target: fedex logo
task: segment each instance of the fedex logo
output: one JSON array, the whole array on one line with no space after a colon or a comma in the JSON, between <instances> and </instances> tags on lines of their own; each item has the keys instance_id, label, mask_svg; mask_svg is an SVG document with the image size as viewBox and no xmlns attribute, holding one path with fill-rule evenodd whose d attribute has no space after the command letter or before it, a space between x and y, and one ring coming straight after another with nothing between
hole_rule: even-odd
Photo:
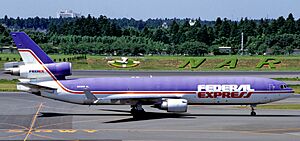
<instances>
[{"instance_id":1,"label":"fedex logo","mask_svg":"<svg viewBox=\"0 0 300 141\"><path fill-rule=\"evenodd\" d=\"M255 90L250 88L252 87L249 85L211 85L198 85L198 97L201 98L248 98L252 95Z\"/></svg>"},{"instance_id":2,"label":"fedex logo","mask_svg":"<svg viewBox=\"0 0 300 141\"><path fill-rule=\"evenodd\" d=\"M29 70L29 73L44 73L44 70Z\"/></svg>"}]
</instances>

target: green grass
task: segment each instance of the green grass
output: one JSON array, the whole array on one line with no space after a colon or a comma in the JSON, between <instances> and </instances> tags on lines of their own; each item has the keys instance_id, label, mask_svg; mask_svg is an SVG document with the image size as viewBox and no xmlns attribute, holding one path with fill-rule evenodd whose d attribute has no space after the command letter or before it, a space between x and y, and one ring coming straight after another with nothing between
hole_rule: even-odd
<instances>
[{"instance_id":1,"label":"green grass","mask_svg":"<svg viewBox=\"0 0 300 141\"><path fill-rule=\"evenodd\" d=\"M18 80L7 80L1 79L0 82L0 91L7 91L11 92L14 91L18 91L16 87L16 82L17 84Z\"/></svg>"},{"instance_id":2,"label":"green grass","mask_svg":"<svg viewBox=\"0 0 300 141\"><path fill-rule=\"evenodd\" d=\"M257 108L260 109L280 109L295 110L300 110L300 104L271 104L267 105L258 105Z\"/></svg>"},{"instance_id":3,"label":"green grass","mask_svg":"<svg viewBox=\"0 0 300 141\"><path fill-rule=\"evenodd\" d=\"M289 110L300 110L300 104L265 104L263 105L257 105L256 109L274 109ZM232 108L240 108L244 109L245 108L249 108L249 106L235 106Z\"/></svg>"},{"instance_id":4,"label":"green grass","mask_svg":"<svg viewBox=\"0 0 300 141\"><path fill-rule=\"evenodd\" d=\"M271 78L273 79L281 81L300 81L300 78L296 77L297 78Z\"/></svg>"},{"instance_id":5,"label":"green grass","mask_svg":"<svg viewBox=\"0 0 300 141\"><path fill-rule=\"evenodd\" d=\"M288 85L288 87L292 88L295 92L296 94L300 94L300 85Z\"/></svg>"},{"instance_id":6,"label":"green grass","mask_svg":"<svg viewBox=\"0 0 300 141\"><path fill-rule=\"evenodd\" d=\"M120 59L120 56L116 56L110 57L105 56L87 55L87 59L79 60L72 61L72 65L74 70L161 70L184 71L300 71L300 56L240 56L236 55L218 56L205 56L206 60L200 67L191 69L189 64L186 68L179 68L180 64L184 63L187 60L192 59L196 60L204 57L196 57L174 56L151 56L131 57L127 57L130 59L136 61L140 61L140 63L137 67L127 68L118 68L108 65L107 61L116 59ZM265 66L260 69L255 67L261 60L267 57L271 57L276 59L281 60L282 63L275 65L277 69L270 69ZM232 58L237 58L238 62L235 69L230 69L226 67L222 68L217 68L217 65L221 63L227 59L231 59ZM19 54L0 54L0 56L2 59L0 62L0 70L3 65L3 63L7 62L6 59L7 57L11 59L8 61L19 61ZM50 55L51 58L56 60L60 59L73 57L73 55Z\"/></svg>"},{"instance_id":7,"label":"green grass","mask_svg":"<svg viewBox=\"0 0 300 141\"><path fill-rule=\"evenodd\" d=\"M269 69L268 67L264 67L260 69L255 67L256 66L264 56L207 56L205 61L199 68L191 69L189 64L186 68L179 68L180 64L184 63L186 60L193 59L197 60L202 57L193 57L171 56L156 56L134 57L129 57L130 59L135 60L141 62L139 66L131 68L117 68L109 66L106 62L112 59L120 59L120 57L112 57L108 59L104 56L87 56L88 58L87 60L83 60L78 62L73 62L74 69L97 70L97 69L101 70L105 69L106 70L158 70L189 71L229 71L227 70L234 71L300 71L300 56L275 56L274 58L281 60L283 63L276 65L276 69ZM238 58L239 60L235 69L230 69L226 67L222 68L217 68L217 65L229 58Z\"/></svg>"}]
</instances>

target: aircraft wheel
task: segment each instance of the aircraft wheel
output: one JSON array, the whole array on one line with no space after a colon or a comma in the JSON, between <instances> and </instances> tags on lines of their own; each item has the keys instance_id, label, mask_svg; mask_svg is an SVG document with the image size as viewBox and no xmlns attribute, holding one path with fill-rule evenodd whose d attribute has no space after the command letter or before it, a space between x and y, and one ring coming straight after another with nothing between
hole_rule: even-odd
<instances>
[{"instance_id":1,"label":"aircraft wheel","mask_svg":"<svg viewBox=\"0 0 300 141\"><path fill-rule=\"evenodd\" d=\"M145 112L146 111L142 110L131 109L131 113L133 117L133 118L138 119L144 118L143 117Z\"/></svg>"},{"instance_id":2,"label":"aircraft wheel","mask_svg":"<svg viewBox=\"0 0 300 141\"><path fill-rule=\"evenodd\" d=\"M251 116L256 116L256 114L255 109L256 105L250 105L251 109Z\"/></svg>"},{"instance_id":3,"label":"aircraft wheel","mask_svg":"<svg viewBox=\"0 0 300 141\"><path fill-rule=\"evenodd\" d=\"M131 112L131 114L135 113L136 111L136 109L132 108L130 112Z\"/></svg>"},{"instance_id":4,"label":"aircraft wheel","mask_svg":"<svg viewBox=\"0 0 300 141\"><path fill-rule=\"evenodd\" d=\"M138 109L132 108L131 111L132 115L133 114L145 113L144 109L136 110Z\"/></svg>"},{"instance_id":5,"label":"aircraft wheel","mask_svg":"<svg viewBox=\"0 0 300 141\"><path fill-rule=\"evenodd\" d=\"M131 113L133 116L133 118L140 118L144 115L145 111L142 107L142 105L141 104L138 104L130 106L133 107L131 109Z\"/></svg>"}]
</instances>

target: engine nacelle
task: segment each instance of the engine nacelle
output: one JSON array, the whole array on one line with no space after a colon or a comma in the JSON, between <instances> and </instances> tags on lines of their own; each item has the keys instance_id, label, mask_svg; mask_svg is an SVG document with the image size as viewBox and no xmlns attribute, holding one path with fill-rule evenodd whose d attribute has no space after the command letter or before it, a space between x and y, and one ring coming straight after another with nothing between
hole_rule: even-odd
<instances>
[{"instance_id":1,"label":"engine nacelle","mask_svg":"<svg viewBox=\"0 0 300 141\"><path fill-rule=\"evenodd\" d=\"M6 64L8 65L4 66L5 69L4 73L13 75L18 76L19 76L22 78L30 79L39 78L51 78L51 77L42 65L38 64L33 64L19 65L18 66L16 62L10 62L10 64ZM63 78L72 74L71 72L72 70L71 63L67 62L60 62L62 63L57 63L45 64L45 65L55 77L59 79Z\"/></svg>"},{"instance_id":2,"label":"engine nacelle","mask_svg":"<svg viewBox=\"0 0 300 141\"><path fill-rule=\"evenodd\" d=\"M187 103L188 103L186 99L168 99L164 100L159 106L159 109L166 110L169 112L187 112Z\"/></svg>"},{"instance_id":3,"label":"engine nacelle","mask_svg":"<svg viewBox=\"0 0 300 141\"><path fill-rule=\"evenodd\" d=\"M45 64L46 66L52 73L54 75L58 78L66 76L68 76L72 75L72 67L71 63L67 62L61 62L59 63L55 63Z\"/></svg>"},{"instance_id":4,"label":"engine nacelle","mask_svg":"<svg viewBox=\"0 0 300 141\"><path fill-rule=\"evenodd\" d=\"M4 69L14 68L18 68L20 65L24 65L24 63L22 62L6 62L8 63L4 63Z\"/></svg>"},{"instance_id":5,"label":"engine nacelle","mask_svg":"<svg viewBox=\"0 0 300 141\"><path fill-rule=\"evenodd\" d=\"M4 63L4 72L5 74L9 74L17 76L20 76L20 71L19 66L24 65L24 63L22 62L6 62L8 63Z\"/></svg>"}]
</instances>

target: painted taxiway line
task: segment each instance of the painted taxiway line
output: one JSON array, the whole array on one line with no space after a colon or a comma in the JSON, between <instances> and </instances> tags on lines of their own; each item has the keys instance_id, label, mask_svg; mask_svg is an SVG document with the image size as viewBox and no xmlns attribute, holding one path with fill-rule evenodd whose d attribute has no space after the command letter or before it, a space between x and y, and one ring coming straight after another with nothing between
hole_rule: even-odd
<instances>
[{"instance_id":1,"label":"painted taxiway line","mask_svg":"<svg viewBox=\"0 0 300 141\"><path fill-rule=\"evenodd\" d=\"M33 116L31 124L29 129L24 139L24 141L26 141L28 138L31 133L32 135L32 131L36 121L38 115L41 109L42 109L43 103L40 103L40 104L34 116Z\"/></svg>"},{"instance_id":2,"label":"painted taxiway line","mask_svg":"<svg viewBox=\"0 0 300 141\"><path fill-rule=\"evenodd\" d=\"M81 132L88 133L95 133L109 131L128 132L186 132L205 133L231 133L236 132L248 134L282 134L280 133L276 133L279 131L284 131L286 135L287 134L299 134L300 128L290 128L274 129L260 130L256 131L246 130L242 131L230 130L224 130L212 129L202 130L182 129L137 129L123 128L117 129L107 128L105 129L35 129L31 131L31 134L44 133L77 133ZM5 133L26 133L26 130L20 129L0 129L0 132Z\"/></svg>"},{"instance_id":3,"label":"painted taxiway line","mask_svg":"<svg viewBox=\"0 0 300 141\"><path fill-rule=\"evenodd\" d=\"M221 130L215 129L217 130L212 129L204 130L176 129L172 130L173 129L128 129L125 128L121 129L39 129L35 131L32 131L30 135L37 136L46 139L58 139L50 136L53 134L58 134L58 133L62 134L71 135L78 133L98 134L100 133L98 132L129 132L144 133L151 132L156 133L154 132L176 133L182 133L184 132L189 133L193 132L194 133L224 133L226 134L235 133L255 135L266 135L270 136L278 135L282 135L282 134L266 132L246 131L223 130ZM298 136L297 134L293 133L283 133L286 135L294 136ZM16 133L19 133L23 131L21 130L19 131L15 130L15 134ZM23 140L25 141L28 139L26 138ZM14 133L14 132L6 132L9 133ZM17 134L20 135L22 134Z\"/></svg>"}]
</instances>

